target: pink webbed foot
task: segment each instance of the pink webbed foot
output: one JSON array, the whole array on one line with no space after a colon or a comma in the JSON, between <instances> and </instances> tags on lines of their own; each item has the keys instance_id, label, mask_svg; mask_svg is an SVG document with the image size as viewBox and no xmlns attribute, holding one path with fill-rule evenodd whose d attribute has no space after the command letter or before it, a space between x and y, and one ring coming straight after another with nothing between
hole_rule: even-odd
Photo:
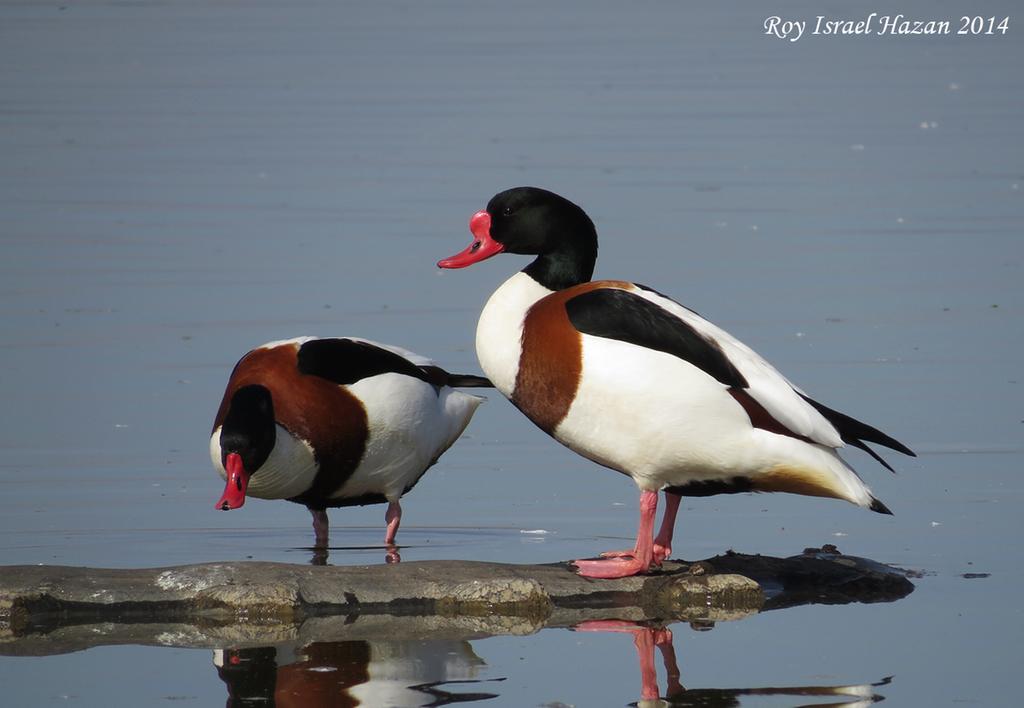
<instances>
[{"instance_id":1,"label":"pink webbed foot","mask_svg":"<svg viewBox=\"0 0 1024 708\"><path fill-rule=\"evenodd\" d=\"M577 560L573 562L579 575L585 577L606 579L628 577L646 572L650 567L654 559L653 548L653 527L657 504L657 492L643 490L640 499L640 523L634 548L631 552L613 552L599 560Z\"/></svg>"},{"instance_id":2,"label":"pink webbed foot","mask_svg":"<svg viewBox=\"0 0 1024 708\"><path fill-rule=\"evenodd\" d=\"M644 629L642 625L632 621L615 619L608 619L604 620L586 620L572 627L572 631L585 632L609 632L634 633L639 630Z\"/></svg>"},{"instance_id":3,"label":"pink webbed foot","mask_svg":"<svg viewBox=\"0 0 1024 708\"><path fill-rule=\"evenodd\" d=\"M635 548L630 550L614 551L608 551L600 553L600 558L614 558L633 557L637 554Z\"/></svg>"},{"instance_id":4,"label":"pink webbed foot","mask_svg":"<svg viewBox=\"0 0 1024 708\"><path fill-rule=\"evenodd\" d=\"M671 546L666 547L655 543L652 550L652 557L651 564L660 567L663 561L668 558L671 553ZM608 551L600 553L600 558L604 559L609 558L635 558L639 555L636 549L631 550L613 551Z\"/></svg>"},{"instance_id":5,"label":"pink webbed foot","mask_svg":"<svg viewBox=\"0 0 1024 708\"><path fill-rule=\"evenodd\" d=\"M577 573L583 577L607 579L628 577L644 573L651 567L651 557L645 560L628 553L622 556L607 558L600 560L576 560L572 562L577 568Z\"/></svg>"},{"instance_id":6,"label":"pink webbed foot","mask_svg":"<svg viewBox=\"0 0 1024 708\"><path fill-rule=\"evenodd\" d=\"M671 546L665 546L655 543L653 546L653 554L652 563L657 566L661 566L664 560L668 559L672 551Z\"/></svg>"}]
</instances>

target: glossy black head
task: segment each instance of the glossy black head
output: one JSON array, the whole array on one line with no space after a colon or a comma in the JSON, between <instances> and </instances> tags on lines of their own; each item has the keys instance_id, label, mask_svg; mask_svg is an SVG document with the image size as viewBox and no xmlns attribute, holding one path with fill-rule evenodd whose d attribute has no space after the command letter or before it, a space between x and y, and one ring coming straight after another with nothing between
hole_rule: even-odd
<instances>
[{"instance_id":1,"label":"glossy black head","mask_svg":"<svg viewBox=\"0 0 1024 708\"><path fill-rule=\"evenodd\" d=\"M230 407L224 419L220 437L222 463L226 460L228 454L237 453L241 458L244 469L250 475L262 466L269 456L275 444L276 432L273 402L270 392L265 386L253 384L239 388L232 397Z\"/></svg>"},{"instance_id":2,"label":"glossy black head","mask_svg":"<svg viewBox=\"0 0 1024 708\"><path fill-rule=\"evenodd\" d=\"M555 193L535 187L518 187L498 193L489 202L486 210L490 218L490 237L502 245L504 252L540 256L524 270L549 289L556 290L589 281L592 276L597 254L597 237L594 224L581 207Z\"/></svg>"},{"instance_id":3,"label":"glossy black head","mask_svg":"<svg viewBox=\"0 0 1024 708\"><path fill-rule=\"evenodd\" d=\"M581 208L564 198L549 191L533 187L518 187L501 192L491 199L486 210L478 211L470 220L470 230L474 237L473 243L461 252L438 262L440 268L463 268L502 253L537 255L537 259L523 270L542 285L552 290L560 290L591 280L597 255L597 237L593 223Z\"/></svg>"}]
</instances>

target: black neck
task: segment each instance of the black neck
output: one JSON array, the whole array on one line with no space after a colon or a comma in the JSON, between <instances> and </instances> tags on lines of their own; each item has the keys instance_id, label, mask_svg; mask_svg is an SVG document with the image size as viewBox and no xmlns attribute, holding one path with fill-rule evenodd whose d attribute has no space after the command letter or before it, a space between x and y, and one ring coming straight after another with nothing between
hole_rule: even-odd
<instances>
[{"instance_id":1,"label":"black neck","mask_svg":"<svg viewBox=\"0 0 1024 708\"><path fill-rule=\"evenodd\" d=\"M229 409L222 424L220 439L222 457L231 452L237 452L241 455L245 469L251 473L260 467L269 456L276 442L276 426L272 398L269 390L262 385L254 384L240 387L233 395Z\"/></svg>"},{"instance_id":2,"label":"black neck","mask_svg":"<svg viewBox=\"0 0 1024 708\"><path fill-rule=\"evenodd\" d=\"M582 283L589 282L592 278L597 256L597 243L596 236L591 225L589 233L576 235L577 237L560 241L555 251L541 254L523 270L541 285L553 291L565 289Z\"/></svg>"}]
</instances>

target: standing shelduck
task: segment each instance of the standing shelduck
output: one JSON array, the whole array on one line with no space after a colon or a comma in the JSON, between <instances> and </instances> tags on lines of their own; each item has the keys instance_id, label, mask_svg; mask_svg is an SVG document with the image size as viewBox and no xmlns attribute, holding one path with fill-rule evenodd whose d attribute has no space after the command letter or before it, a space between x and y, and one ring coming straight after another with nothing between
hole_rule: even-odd
<instances>
[{"instance_id":1,"label":"standing shelduck","mask_svg":"<svg viewBox=\"0 0 1024 708\"><path fill-rule=\"evenodd\" d=\"M482 368L495 387L546 433L584 457L632 477L641 490L639 531L632 551L606 553L602 560L576 560L580 575L603 578L640 574L669 555L680 497L742 492L785 492L843 499L880 513L891 513L835 451L846 443L863 449L888 467L865 443L873 442L913 456L907 447L878 430L812 400L751 349L701 316L650 288L624 281L591 281L597 254L597 237L593 223L581 208L557 194L537 188L521 187L501 192L469 220L474 242L462 252L437 263L441 268L462 268L501 253L536 255L536 259L494 291L480 315L475 345ZM653 538L657 493L664 489L667 509L657 538Z\"/></svg>"},{"instance_id":2,"label":"standing shelduck","mask_svg":"<svg viewBox=\"0 0 1024 708\"><path fill-rule=\"evenodd\" d=\"M362 339L304 337L268 343L249 351L234 367L215 419L210 440L211 459L227 485L215 508L226 510L241 508L247 495L267 499L284 499L305 505L312 513L316 547L326 549L329 529L326 508L387 502L385 544L393 546L402 515L399 499L415 485L427 469L460 437L483 398L454 390L453 386L488 387L490 382L479 376L450 374L430 360L403 349Z\"/></svg>"}]
</instances>

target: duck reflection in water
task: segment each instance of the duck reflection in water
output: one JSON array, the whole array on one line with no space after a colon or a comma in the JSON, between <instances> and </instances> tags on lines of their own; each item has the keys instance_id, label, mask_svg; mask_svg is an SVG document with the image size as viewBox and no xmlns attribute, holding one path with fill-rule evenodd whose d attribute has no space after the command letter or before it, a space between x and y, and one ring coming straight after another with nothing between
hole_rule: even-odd
<instances>
[{"instance_id":1,"label":"duck reflection in water","mask_svg":"<svg viewBox=\"0 0 1024 708\"><path fill-rule=\"evenodd\" d=\"M478 670L485 664L466 641L342 641L338 642L314 642L298 648L287 646L214 650L214 662L219 676L228 687L227 708L267 706L314 708L320 706L438 706L494 698L497 693L449 691L448 684L476 684Z\"/></svg>"},{"instance_id":2,"label":"duck reflection in water","mask_svg":"<svg viewBox=\"0 0 1024 708\"><path fill-rule=\"evenodd\" d=\"M641 698L634 705L643 708L682 706L717 708L741 707L743 696L813 696L817 698L834 697L837 701L797 704L805 707L862 708L885 699L875 693L874 688L889 683L892 678L886 678L876 683L834 686L800 686L749 688L685 689L680 681L680 674L674 648L672 631L665 626L651 626L622 620L598 620L580 623L573 631L592 632L616 632L632 634L638 657L641 681ZM662 697L658 684L655 656L656 646L661 655L666 675L666 694ZM708 625L699 629L709 629Z\"/></svg>"}]
</instances>

